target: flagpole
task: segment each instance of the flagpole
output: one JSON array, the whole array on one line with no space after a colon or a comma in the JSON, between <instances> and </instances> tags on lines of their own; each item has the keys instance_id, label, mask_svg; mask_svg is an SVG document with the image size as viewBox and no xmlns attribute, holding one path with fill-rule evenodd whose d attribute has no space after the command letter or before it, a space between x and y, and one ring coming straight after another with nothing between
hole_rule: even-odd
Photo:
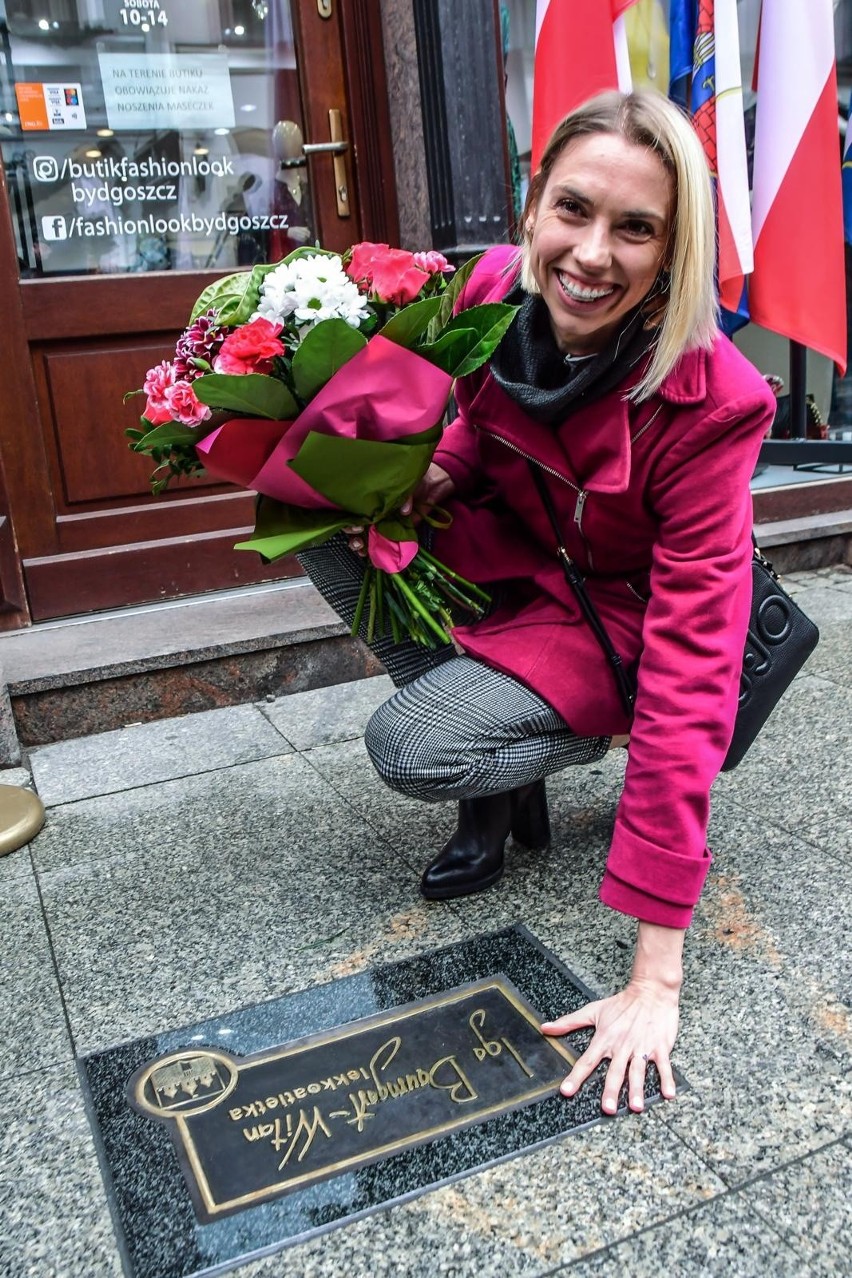
<instances>
[{"instance_id":1,"label":"flagpole","mask_svg":"<svg viewBox=\"0 0 852 1278\"><path fill-rule=\"evenodd\" d=\"M799 342L790 341L789 348L791 428L791 439L807 439L806 389L806 378L807 348Z\"/></svg>"}]
</instances>

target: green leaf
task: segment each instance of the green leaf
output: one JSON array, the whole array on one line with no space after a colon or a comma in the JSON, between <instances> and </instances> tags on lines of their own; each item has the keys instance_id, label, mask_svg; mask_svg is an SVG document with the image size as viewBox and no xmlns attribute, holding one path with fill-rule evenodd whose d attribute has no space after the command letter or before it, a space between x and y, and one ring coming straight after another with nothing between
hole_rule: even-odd
<instances>
[{"instance_id":1,"label":"green leaf","mask_svg":"<svg viewBox=\"0 0 852 1278\"><path fill-rule=\"evenodd\" d=\"M167 422L155 427L143 435L136 444L132 445L133 451L146 452L154 448L167 450L176 445L189 445L193 446L203 438L203 432L180 423L174 422Z\"/></svg>"},{"instance_id":2,"label":"green leaf","mask_svg":"<svg viewBox=\"0 0 852 1278\"><path fill-rule=\"evenodd\" d=\"M427 340L431 343L436 341L440 334L453 317L453 312L457 299L483 254L480 253L467 261L456 271L440 298L440 310L430 326Z\"/></svg>"},{"instance_id":3,"label":"green leaf","mask_svg":"<svg viewBox=\"0 0 852 1278\"><path fill-rule=\"evenodd\" d=\"M513 321L520 307L503 303L496 303L472 308L464 313L466 317L475 318L479 340L461 364L450 372L454 379L467 375L483 365L490 358Z\"/></svg>"},{"instance_id":4,"label":"green leaf","mask_svg":"<svg viewBox=\"0 0 852 1278\"><path fill-rule=\"evenodd\" d=\"M281 263L259 263L249 271L243 271L228 275L208 286L197 299L190 316L190 324L200 315L212 308L216 311L218 323L227 326L236 326L246 322L257 308L263 278Z\"/></svg>"},{"instance_id":5,"label":"green leaf","mask_svg":"<svg viewBox=\"0 0 852 1278\"><path fill-rule=\"evenodd\" d=\"M328 319L308 332L294 353L292 360L292 378L297 393L304 401L309 401L326 383L334 373L358 353L367 343L367 339L343 319Z\"/></svg>"},{"instance_id":6,"label":"green leaf","mask_svg":"<svg viewBox=\"0 0 852 1278\"><path fill-rule=\"evenodd\" d=\"M130 399L135 396L140 395L145 393L143 389L138 389L134 390L130 390L124 394L122 402L125 403Z\"/></svg>"},{"instance_id":7,"label":"green leaf","mask_svg":"<svg viewBox=\"0 0 852 1278\"><path fill-rule=\"evenodd\" d=\"M214 374L196 379L191 386L200 401L211 407L274 420L291 420L298 414L299 408L292 394L280 380L261 374Z\"/></svg>"},{"instance_id":8,"label":"green leaf","mask_svg":"<svg viewBox=\"0 0 852 1278\"><path fill-rule=\"evenodd\" d=\"M432 344L419 347L417 353L448 374L453 377L453 371L468 355L475 347L479 339L475 329L458 328L447 331Z\"/></svg>"},{"instance_id":9,"label":"green leaf","mask_svg":"<svg viewBox=\"0 0 852 1278\"><path fill-rule=\"evenodd\" d=\"M260 497L258 501L255 531L250 539L236 544L235 550L251 550L260 554L265 561L269 562L304 549L322 544L343 527L353 522L352 513L344 511L308 510L281 504L268 497Z\"/></svg>"},{"instance_id":10,"label":"green leaf","mask_svg":"<svg viewBox=\"0 0 852 1278\"><path fill-rule=\"evenodd\" d=\"M223 318L242 303L247 290L252 284L252 272L244 271L229 275L207 286L198 297L190 314L190 325L201 315L211 309L215 310L221 323L231 322Z\"/></svg>"},{"instance_id":11,"label":"green leaf","mask_svg":"<svg viewBox=\"0 0 852 1278\"><path fill-rule=\"evenodd\" d=\"M472 372L488 360L512 322L519 308L505 303L491 303L467 309L451 320L438 340L430 346L421 347L418 352L437 365L455 379Z\"/></svg>"},{"instance_id":12,"label":"green leaf","mask_svg":"<svg viewBox=\"0 0 852 1278\"><path fill-rule=\"evenodd\" d=\"M375 521L393 513L416 486L430 463L440 431L437 427L426 442L406 444L333 437L310 431L295 457L289 464L296 473L326 498L364 519ZM350 517L345 523L358 522Z\"/></svg>"},{"instance_id":13,"label":"green leaf","mask_svg":"<svg viewBox=\"0 0 852 1278\"><path fill-rule=\"evenodd\" d=\"M407 349L411 349L417 339L425 332L433 318L437 315L443 302L441 296L435 296L414 303L404 308L391 318L380 331L379 335Z\"/></svg>"},{"instance_id":14,"label":"green leaf","mask_svg":"<svg viewBox=\"0 0 852 1278\"><path fill-rule=\"evenodd\" d=\"M390 540L398 542L416 540L417 537L412 518L396 517L389 517L381 520L376 524L377 530Z\"/></svg>"}]
</instances>

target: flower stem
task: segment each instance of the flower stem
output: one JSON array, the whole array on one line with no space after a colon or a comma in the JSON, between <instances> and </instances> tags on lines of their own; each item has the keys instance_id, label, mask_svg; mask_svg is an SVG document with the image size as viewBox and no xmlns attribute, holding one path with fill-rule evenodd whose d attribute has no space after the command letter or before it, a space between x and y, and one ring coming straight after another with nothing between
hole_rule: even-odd
<instances>
[{"instance_id":1,"label":"flower stem","mask_svg":"<svg viewBox=\"0 0 852 1278\"><path fill-rule=\"evenodd\" d=\"M360 627L366 601L370 585L370 579L372 571L370 565L365 565L365 569L351 629L351 636L356 637L359 635Z\"/></svg>"},{"instance_id":2,"label":"flower stem","mask_svg":"<svg viewBox=\"0 0 852 1278\"><path fill-rule=\"evenodd\" d=\"M446 630L436 622L423 606L414 591L405 579L405 572L394 574L396 588L402 593L411 610L418 615L426 627L444 642L450 642L450 637Z\"/></svg>"},{"instance_id":3,"label":"flower stem","mask_svg":"<svg viewBox=\"0 0 852 1278\"><path fill-rule=\"evenodd\" d=\"M418 557L422 557L426 563L451 580L460 583L463 588L486 603L490 603L490 597L487 592L468 580L456 573L426 550L421 547L418 553Z\"/></svg>"}]
</instances>

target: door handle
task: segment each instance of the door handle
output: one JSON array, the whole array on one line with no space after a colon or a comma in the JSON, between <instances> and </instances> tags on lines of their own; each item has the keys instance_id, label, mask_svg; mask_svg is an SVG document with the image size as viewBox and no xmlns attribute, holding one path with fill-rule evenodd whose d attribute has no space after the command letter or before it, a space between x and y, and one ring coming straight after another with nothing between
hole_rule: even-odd
<instances>
[{"instance_id":1,"label":"door handle","mask_svg":"<svg viewBox=\"0 0 852 1278\"><path fill-rule=\"evenodd\" d=\"M319 154L324 153L337 154L341 154L347 151L349 145L348 141L343 140L334 142L318 143L305 143L302 148L305 155Z\"/></svg>"},{"instance_id":2,"label":"door handle","mask_svg":"<svg viewBox=\"0 0 852 1278\"><path fill-rule=\"evenodd\" d=\"M332 157L338 216L342 218L351 217L351 209L348 190L348 180L344 155L349 149L349 143L342 135L342 118L340 109L330 109L328 113L329 121L329 142L304 143L302 149L306 156L327 154Z\"/></svg>"}]
</instances>

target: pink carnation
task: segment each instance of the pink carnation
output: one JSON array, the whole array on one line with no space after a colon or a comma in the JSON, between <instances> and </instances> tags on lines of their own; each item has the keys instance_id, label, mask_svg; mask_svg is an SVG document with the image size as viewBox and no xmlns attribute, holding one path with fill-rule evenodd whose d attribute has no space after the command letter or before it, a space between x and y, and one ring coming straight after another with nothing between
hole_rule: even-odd
<instances>
[{"instance_id":1,"label":"pink carnation","mask_svg":"<svg viewBox=\"0 0 852 1278\"><path fill-rule=\"evenodd\" d=\"M202 403L198 399L191 385L186 382L179 382L165 390L164 398L169 414L168 420L173 420L189 426L196 426L211 416L211 410L209 406Z\"/></svg>"},{"instance_id":2,"label":"pink carnation","mask_svg":"<svg viewBox=\"0 0 852 1278\"><path fill-rule=\"evenodd\" d=\"M272 370L274 357L284 355L286 347L278 336L283 330L282 324L260 317L243 325L226 337L213 364L215 373L244 374L254 373L269 374Z\"/></svg>"},{"instance_id":3,"label":"pink carnation","mask_svg":"<svg viewBox=\"0 0 852 1278\"><path fill-rule=\"evenodd\" d=\"M166 400L166 392L175 386L176 377L173 365L166 361L162 362L147 372L143 388L147 398L143 416L155 426L171 420L172 415Z\"/></svg>"},{"instance_id":4,"label":"pink carnation","mask_svg":"<svg viewBox=\"0 0 852 1278\"><path fill-rule=\"evenodd\" d=\"M445 274L453 273L455 269L441 253L433 250L425 252L418 252L413 255L416 265L422 270L430 274L440 273Z\"/></svg>"},{"instance_id":5,"label":"pink carnation","mask_svg":"<svg viewBox=\"0 0 852 1278\"><path fill-rule=\"evenodd\" d=\"M417 265L414 254L405 250L391 248L386 244L363 242L352 247L350 260L344 269L351 279L380 301L397 305L403 305L414 300L419 294L428 280L428 273Z\"/></svg>"}]
</instances>

